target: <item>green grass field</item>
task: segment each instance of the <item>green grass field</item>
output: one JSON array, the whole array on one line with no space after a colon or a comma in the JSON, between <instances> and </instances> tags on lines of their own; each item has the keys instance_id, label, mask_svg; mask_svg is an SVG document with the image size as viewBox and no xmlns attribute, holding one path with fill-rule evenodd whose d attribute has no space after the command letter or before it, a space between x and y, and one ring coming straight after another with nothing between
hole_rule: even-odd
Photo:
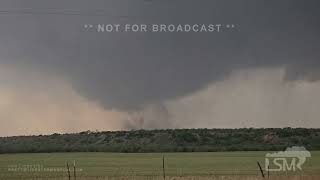
<instances>
[{"instance_id":1,"label":"green grass field","mask_svg":"<svg viewBox=\"0 0 320 180\"><path fill-rule=\"evenodd\" d=\"M66 163L69 162L72 175L73 175L73 162L76 161L77 172L76 173L78 177L87 177L91 178L102 177L135 177L139 176L152 177L162 177L162 157L165 156L165 170L166 176L203 176L226 175L260 175L257 164L258 160L264 167L264 156L266 152L213 152L211 153L132 153L128 154L118 153L52 153L30 154L4 154L0 155L0 179L6 179L59 178L66 178L68 173L66 171ZM320 174L320 151L313 151L311 156L303 166L303 172L296 171L296 174ZM40 167L40 171L36 169Z\"/></svg>"}]
</instances>

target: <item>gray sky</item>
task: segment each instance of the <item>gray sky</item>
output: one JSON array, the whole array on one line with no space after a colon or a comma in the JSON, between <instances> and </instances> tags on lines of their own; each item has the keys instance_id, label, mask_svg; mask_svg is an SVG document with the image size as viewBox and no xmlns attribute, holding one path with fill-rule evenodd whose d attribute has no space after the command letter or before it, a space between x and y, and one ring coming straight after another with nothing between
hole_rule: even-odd
<instances>
[{"instance_id":1,"label":"gray sky","mask_svg":"<svg viewBox=\"0 0 320 180\"><path fill-rule=\"evenodd\" d=\"M39 99L29 111L32 121L40 122L57 121L57 131L76 131L88 128L115 129L137 128L136 121L142 117L146 121L141 126L146 128L207 127L277 126L280 117L284 122L280 126L319 126L317 119L320 114L308 112L319 105L315 102L300 102L296 99L317 99L320 95L317 91L320 74L320 29L318 8L320 4L317 0L281 0L262 1L250 0L203 0L199 1L179 0L174 1L166 0L107 0L71 0L67 1L35 0L1 0L0 5L0 66L2 70L0 89L17 97L28 97L27 100L8 100L12 105L4 105L0 112L0 121L9 124L4 134L27 133L38 133L36 124L20 131L15 131L16 127L31 120L21 120L11 114L24 114L17 110L15 106L34 100L33 95L40 93L52 98ZM235 30L218 33L101 33L86 30L83 24L110 24L108 23L123 24L235 24ZM219 94L216 89L223 89L222 92L229 92L230 87L249 93L248 97L237 100L261 108L251 113L248 109L237 110L238 114L245 114L242 121L233 116L227 116L234 107L232 103L222 97L230 97L229 93ZM80 103L92 103L102 112L98 116L92 106L82 107L76 111L90 111L97 120L91 119L75 113L69 116L60 115L47 121L45 117L66 113L70 103L77 108ZM93 126L84 125L74 129L70 129L66 119L80 119L75 121L82 122L93 121ZM48 107L48 113L43 113L42 107L52 103L57 105L54 112ZM266 93L266 83L256 84L267 79L272 82L269 86L275 87ZM267 100L277 96L286 98L266 105ZM122 118L108 118L104 113L119 113ZM291 100L298 104L293 107L288 107L286 113L282 110ZM180 104L189 98L193 99L187 107ZM301 116L299 120L292 120L293 112L298 114L294 117ZM198 116L183 115L193 111ZM306 87L290 84L307 83ZM68 91L61 89L62 84L66 85ZM260 94L255 98L249 95L254 93ZM211 108L202 107L204 101ZM14 119L16 125L10 124L10 119ZM298 123L304 120L308 123ZM276 111L274 107L282 109ZM4 93L3 97L10 96Z\"/></svg>"}]
</instances>

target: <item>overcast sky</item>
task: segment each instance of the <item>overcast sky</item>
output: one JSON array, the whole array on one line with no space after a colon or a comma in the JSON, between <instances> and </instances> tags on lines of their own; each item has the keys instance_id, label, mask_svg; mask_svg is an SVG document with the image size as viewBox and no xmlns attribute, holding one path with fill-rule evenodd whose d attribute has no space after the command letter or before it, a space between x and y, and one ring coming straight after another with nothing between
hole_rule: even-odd
<instances>
[{"instance_id":1,"label":"overcast sky","mask_svg":"<svg viewBox=\"0 0 320 180\"><path fill-rule=\"evenodd\" d=\"M1 135L32 134L59 132L72 132L86 130L111 130L141 128L201 128L274 127L320 127L320 81L320 23L319 1L315 0L271 0L267 1L247 0L203 0L199 1L183 0L107 0L54 0L1 0L0 6L0 109ZM221 32L205 33L181 33L121 32L101 33L84 28L84 24L136 24L235 24L235 29Z\"/></svg>"}]
</instances>

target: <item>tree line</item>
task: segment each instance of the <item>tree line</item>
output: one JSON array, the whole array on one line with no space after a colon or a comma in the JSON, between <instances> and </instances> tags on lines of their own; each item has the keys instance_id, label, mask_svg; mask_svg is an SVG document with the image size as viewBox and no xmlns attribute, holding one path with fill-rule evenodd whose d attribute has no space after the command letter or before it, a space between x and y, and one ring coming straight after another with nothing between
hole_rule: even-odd
<instances>
[{"instance_id":1,"label":"tree line","mask_svg":"<svg viewBox=\"0 0 320 180\"><path fill-rule=\"evenodd\" d=\"M108 131L100 132L87 131L78 133L66 134L59 134L28 136L0 137L0 153L29 153L52 152L120 152L124 153L155 152L204 152L227 151L277 151L286 149L286 147L297 146L303 146L309 150L320 150L320 129L290 128L270 128L264 129L245 128L241 129L177 129L155 130Z\"/></svg>"}]
</instances>

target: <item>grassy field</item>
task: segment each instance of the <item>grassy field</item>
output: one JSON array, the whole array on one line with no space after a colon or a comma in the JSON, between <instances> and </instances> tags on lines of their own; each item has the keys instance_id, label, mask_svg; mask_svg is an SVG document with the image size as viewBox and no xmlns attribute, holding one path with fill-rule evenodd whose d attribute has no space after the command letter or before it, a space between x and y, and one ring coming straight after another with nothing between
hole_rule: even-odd
<instances>
[{"instance_id":1,"label":"grassy field","mask_svg":"<svg viewBox=\"0 0 320 180\"><path fill-rule=\"evenodd\" d=\"M156 179L162 177L162 157L165 157L165 175L174 179L195 179L194 177L205 179L212 179L212 177L237 177L237 179L261 176L257 164L258 160L264 167L264 156L266 152L214 152L212 153L138 153L125 154L121 153L52 153L30 154L4 154L0 155L0 179L28 179L61 178L67 179L68 175L66 165L68 161L73 176L73 162L76 161L76 170L77 179L97 179L101 178L134 179L134 177L144 177L138 179ZM319 178L320 172L320 151L312 152L312 157L307 159L307 161L303 166L303 172L298 171L294 173L301 179L301 175L318 175L315 179ZM286 172L279 174L285 176ZM314 178L309 176L310 179Z\"/></svg>"}]
</instances>

